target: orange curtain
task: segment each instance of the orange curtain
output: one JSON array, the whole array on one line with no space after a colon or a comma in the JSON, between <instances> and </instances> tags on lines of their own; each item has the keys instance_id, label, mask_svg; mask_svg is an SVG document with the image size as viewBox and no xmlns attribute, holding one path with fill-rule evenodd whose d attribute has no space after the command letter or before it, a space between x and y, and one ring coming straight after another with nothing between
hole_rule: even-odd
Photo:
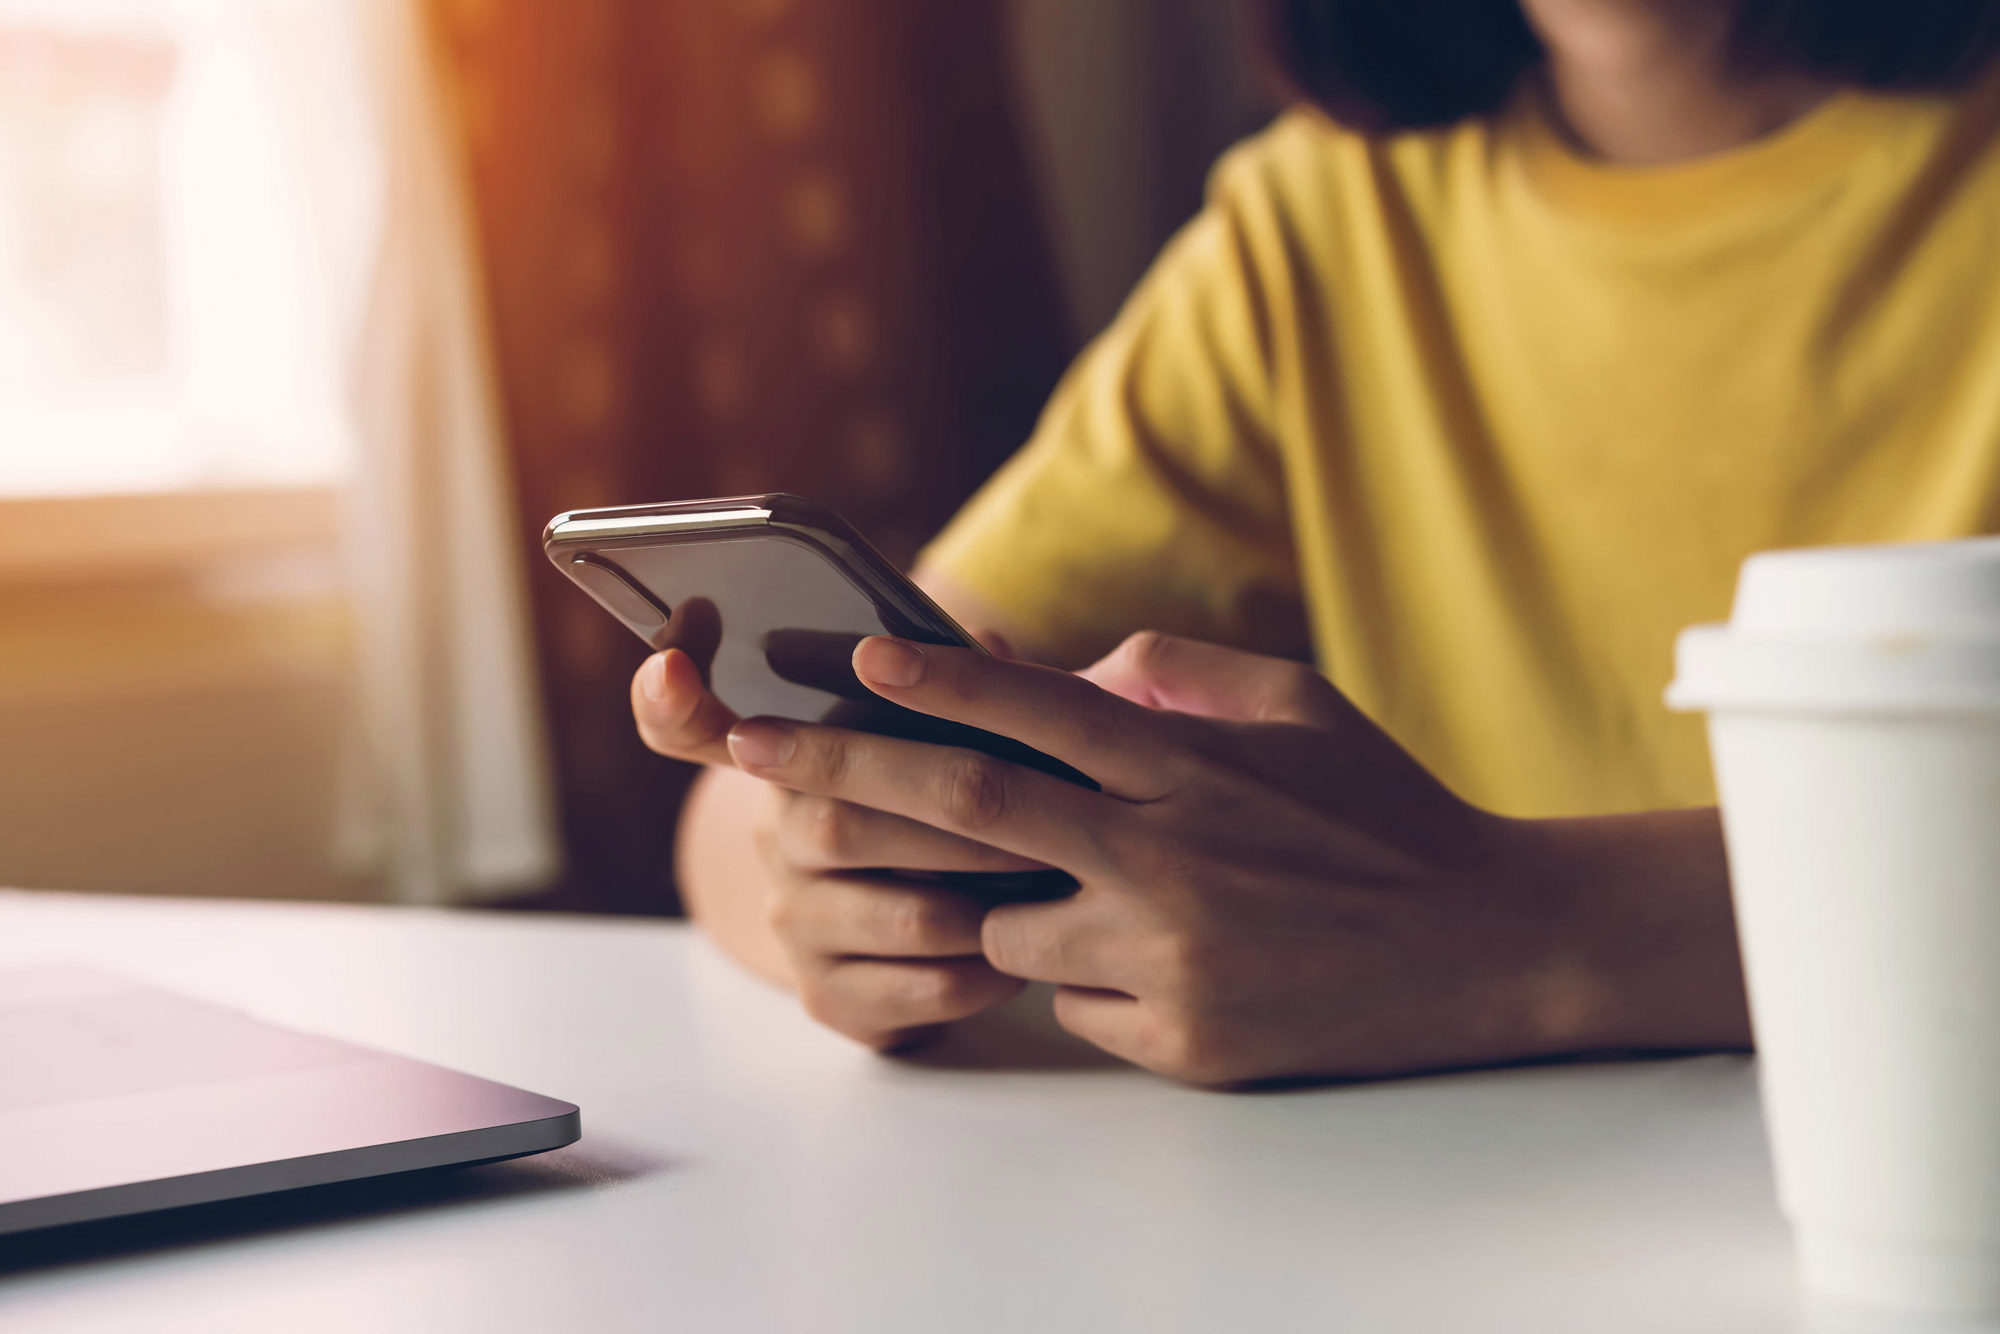
<instances>
[{"instance_id":1,"label":"orange curtain","mask_svg":"<svg viewBox=\"0 0 2000 1334\"><path fill-rule=\"evenodd\" d=\"M1002 6L995 0L491 0L433 0L468 151L521 508L519 538L532 553L533 601L570 875L555 903L624 912L672 910L670 830L690 773L643 751L631 733L626 684L644 649L550 569L538 554L539 528L553 512L575 507L787 489L830 503L903 561L1026 433L1070 350L1007 89Z\"/></svg>"}]
</instances>

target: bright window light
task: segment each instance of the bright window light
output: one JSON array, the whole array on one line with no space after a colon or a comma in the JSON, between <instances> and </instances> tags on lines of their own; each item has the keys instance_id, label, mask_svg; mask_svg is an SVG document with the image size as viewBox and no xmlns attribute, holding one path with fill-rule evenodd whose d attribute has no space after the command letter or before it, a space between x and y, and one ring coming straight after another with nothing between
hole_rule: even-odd
<instances>
[{"instance_id":1,"label":"bright window light","mask_svg":"<svg viewBox=\"0 0 2000 1334\"><path fill-rule=\"evenodd\" d=\"M263 36L272 11L331 0L0 0L0 497L325 484L337 478L344 454L323 262L292 108Z\"/></svg>"}]
</instances>

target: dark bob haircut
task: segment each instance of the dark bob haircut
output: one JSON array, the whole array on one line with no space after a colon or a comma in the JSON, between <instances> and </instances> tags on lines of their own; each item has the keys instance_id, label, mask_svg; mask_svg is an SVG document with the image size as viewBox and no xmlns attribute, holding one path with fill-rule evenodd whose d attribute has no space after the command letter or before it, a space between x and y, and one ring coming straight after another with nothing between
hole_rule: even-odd
<instances>
[{"instance_id":1,"label":"dark bob haircut","mask_svg":"<svg viewBox=\"0 0 2000 1334\"><path fill-rule=\"evenodd\" d=\"M1541 47L1517 0L1261 0L1263 37L1287 90L1351 127L1372 133L1421 128L1496 112L1525 73L1541 58ZM1741 0L1734 41L1736 59L1748 68L1782 68L1829 77L1848 86L1877 91L1949 91L1973 79L2000 51L2000 0Z\"/></svg>"}]
</instances>

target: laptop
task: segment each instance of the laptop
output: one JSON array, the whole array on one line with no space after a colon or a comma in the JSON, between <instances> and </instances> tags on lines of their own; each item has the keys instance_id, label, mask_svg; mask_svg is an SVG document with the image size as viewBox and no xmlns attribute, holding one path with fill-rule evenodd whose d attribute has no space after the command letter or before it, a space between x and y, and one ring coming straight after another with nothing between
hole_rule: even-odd
<instances>
[{"instance_id":1,"label":"laptop","mask_svg":"<svg viewBox=\"0 0 2000 1334\"><path fill-rule=\"evenodd\" d=\"M271 1025L232 1009L81 966L41 966L0 970L0 1235L328 1184L524 1156L575 1142L581 1132L577 1106L407 1058Z\"/></svg>"}]
</instances>

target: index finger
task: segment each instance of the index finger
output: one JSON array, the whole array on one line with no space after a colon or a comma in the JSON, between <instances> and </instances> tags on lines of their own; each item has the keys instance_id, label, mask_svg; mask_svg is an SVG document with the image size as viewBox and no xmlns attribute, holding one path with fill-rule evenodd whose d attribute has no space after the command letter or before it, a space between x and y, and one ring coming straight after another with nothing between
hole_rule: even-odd
<instances>
[{"instance_id":1,"label":"index finger","mask_svg":"<svg viewBox=\"0 0 2000 1334\"><path fill-rule=\"evenodd\" d=\"M1018 740L1096 779L1107 793L1133 800L1151 800L1168 794L1184 780L1190 761L1187 749L1174 740L1166 716L1123 699L1074 674L1034 664L1003 660L961 648L876 636L860 641L852 658L856 676L874 692L904 707Z\"/></svg>"},{"instance_id":2,"label":"index finger","mask_svg":"<svg viewBox=\"0 0 2000 1334\"><path fill-rule=\"evenodd\" d=\"M1070 782L975 751L760 716L738 723L727 736L738 768L793 791L817 794L900 816L1081 876L1107 868L1109 827L1131 808L1115 797L1082 789Z\"/></svg>"}]
</instances>

